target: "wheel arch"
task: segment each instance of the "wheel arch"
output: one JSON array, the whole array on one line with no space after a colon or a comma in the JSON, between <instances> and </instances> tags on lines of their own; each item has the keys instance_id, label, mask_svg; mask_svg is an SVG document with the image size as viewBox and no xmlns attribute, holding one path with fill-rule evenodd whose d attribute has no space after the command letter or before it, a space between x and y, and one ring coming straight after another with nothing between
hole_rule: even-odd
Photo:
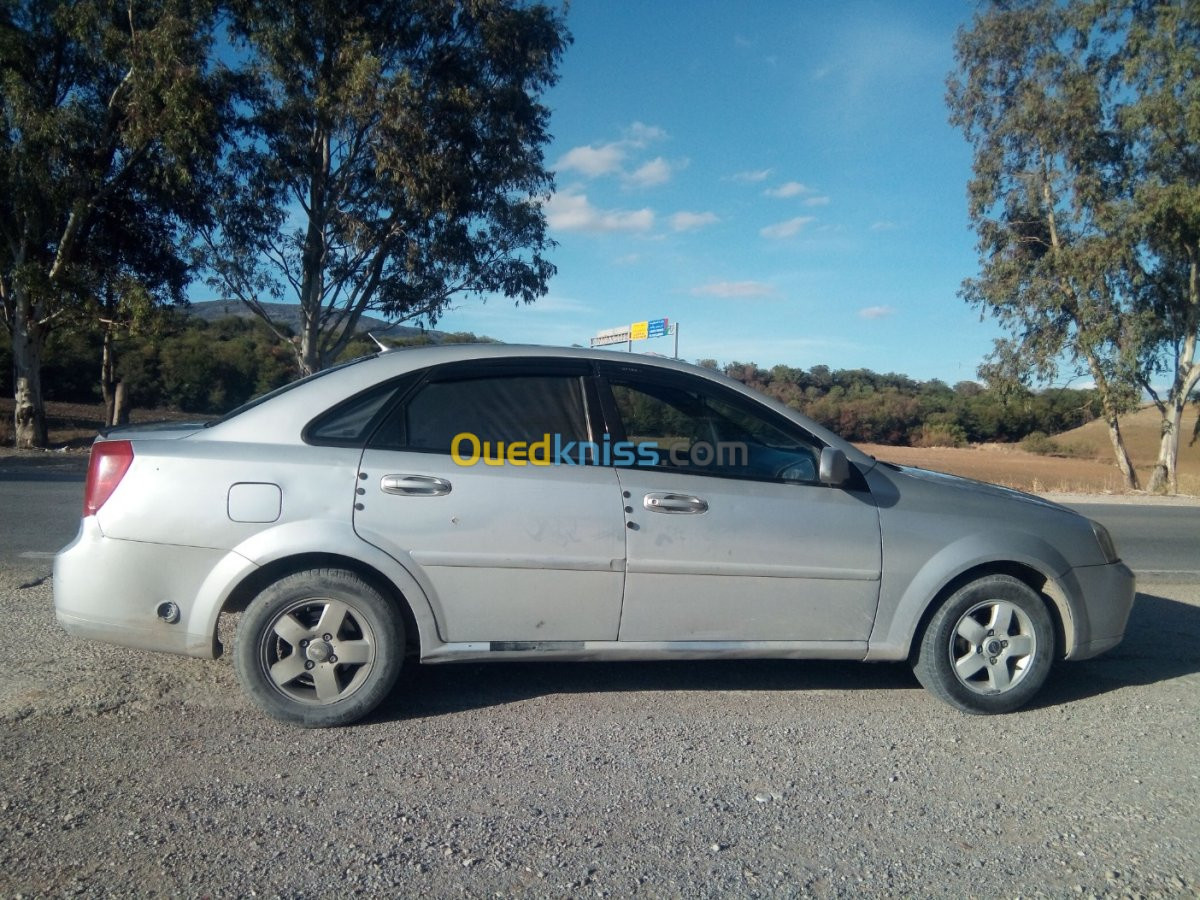
<instances>
[{"instance_id":1,"label":"wheel arch","mask_svg":"<svg viewBox=\"0 0 1200 900\"><path fill-rule=\"evenodd\" d=\"M959 573L942 585L927 602L914 629L908 638L905 656L911 662L931 619L941 605L958 590L970 583L991 575L1008 575L1023 583L1041 597L1047 608L1055 631L1055 659L1063 659L1075 641L1074 621L1064 590L1052 577L1030 565L1015 561L997 560L978 564Z\"/></svg>"},{"instance_id":2,"label":"wheel arch","mask_svg":"<svg viewBox=\"0 0 1200 900\"><path fill-rule=\"evenodd\" d=\"M259 593L271 584L291 574L312 569L341 569L352 572L390 600L401 614L405 631L406 653L419 657L422 644L421 630L408 597L390 578L378 569L360 559L342 554L324 551L307 551L275 559L253 570L232 588L221 607L220 614L242 612Z\"/></svg>"}]
</instances>

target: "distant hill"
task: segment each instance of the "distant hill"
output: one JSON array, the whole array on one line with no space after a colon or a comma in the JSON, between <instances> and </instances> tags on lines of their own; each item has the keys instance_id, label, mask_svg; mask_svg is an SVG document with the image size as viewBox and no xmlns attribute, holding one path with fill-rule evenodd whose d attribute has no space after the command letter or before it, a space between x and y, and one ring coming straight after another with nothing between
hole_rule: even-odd
<instances>
[{"instance_id":1,"label":"distant hill","mask_svg":"<svg viewBox=\"0 0 1200 900\"><path fill-rule=\"evenodd\" d=\"M1157 458L1160 436L1160 418L1156 408L1148 404L1135 412L1121 417L1120 426L1128 450L1139 473L1145 477ZM1180 448L1177 466L1182 489L1194 493L1200 491L1200 440L1192 441L1198 413L1196 405L1191 405L1185 410L1181 425ZM1064 446L1073 447L1080 453L1107 460L1112 459L1112 451L1106 426L1102 420L1097 419L1080 427L1055 436L1055 440ZM1185 489L1183 483L1185 475L1189 480L1189 486Z\"/></svg>"},{"instance_id":2,"label":"distant hill","mask_svg":"<svg viewBox=\"0 0 1200 900\"><path fill-rule=\"evenodd\" d=\"M187 314L209 322L229 317L256 318L255 314L244 304L239 301L213 300L192 303L184 310ZM389 326L384 320L365 315L359 319L356 329L357 333L373 332L380 333L386 331L386 337L405 338L425 334L435 343L440 343L444 336L443 332L402 325ZM301 325L299 305L278 303L265 303L263 305L277 324L291 329L293 333L298 333Z\"/></svg>"}]
</instances>

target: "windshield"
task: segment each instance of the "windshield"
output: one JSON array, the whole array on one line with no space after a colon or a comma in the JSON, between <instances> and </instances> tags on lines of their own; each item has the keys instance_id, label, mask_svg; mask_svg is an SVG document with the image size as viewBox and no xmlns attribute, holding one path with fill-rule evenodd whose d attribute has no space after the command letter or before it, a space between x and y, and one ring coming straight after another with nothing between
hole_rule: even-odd
<instances>
[{"instance_id":1,"label":"windshield","mask_svg":"<svg viewBox=\"0 0 1200 900\"><path fill-rule=\"evenodd\" d=\"M252 399L218 418L204 423L204 427L208 428L225 422L263 403L302 385L313 381L331 373L348 367L369 359L373 359L380 354L376 353L362 356L319 371L282 386Z\"/></svg>"}]
</instances>

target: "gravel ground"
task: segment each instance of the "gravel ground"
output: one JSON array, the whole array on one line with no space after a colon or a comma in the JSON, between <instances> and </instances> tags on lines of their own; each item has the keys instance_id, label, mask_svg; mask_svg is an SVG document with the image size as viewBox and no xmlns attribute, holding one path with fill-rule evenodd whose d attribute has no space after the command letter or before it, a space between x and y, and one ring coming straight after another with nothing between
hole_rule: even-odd
<instances>
[{"instance_id":1,"label":"gravel ground","mask_svg":"<svg viewBox=\"0 0 1200 900\"><path fill-rule=\"evenodd\" d=\"M362 726L332 731L295 731L258 715L240 696L228 660L207 663L71 640L55 626L45 563L0 572L0 620L6 624L9 646L0 669L0 895L247 895L809 896L1196 896L1200 888L1200 653L1200 587L1144 584L1125 644L1102 659L1057 668L1038 705L1017 716L970 718L937 704L901 666L778 662L477 665L413 669L380 714Z\"/></svg>"}]
</instances>

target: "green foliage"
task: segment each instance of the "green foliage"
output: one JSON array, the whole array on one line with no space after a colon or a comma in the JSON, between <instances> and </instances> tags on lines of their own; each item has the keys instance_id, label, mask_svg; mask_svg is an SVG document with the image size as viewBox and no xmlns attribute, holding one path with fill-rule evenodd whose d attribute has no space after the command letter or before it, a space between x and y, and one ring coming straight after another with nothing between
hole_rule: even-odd
<instances>
[{"instance_id":1,"label":"green foliage","mask_svg":"<svg viewBox=\"0 0 1200 900\"><path fill-rule=\"evenodd\" d=\"M914 447L961 447L967 445L966 430L962 426L952 423L925 423L918 431L913 438L912 443Z\"/></svg>"},{"instance_id":2,"label":"green foliage","mask_svg":"<svg viewBox=\"0 0 1200 900\"><path fill-rule=\"evenodd\" d=\"M281 339L262 321L230 316L212 323L170 312L155 329L127 333L116 340L117 377L124 382L131 405L142 409L165 408L204 415L219 415L255 397L300 377L291 342ZM101 333L81 327L56 331L48 342L45 368L48 400L93 404L100 399L96 376L101 358ZM343 352L346 359L378 352L378 346L365 335L358 335L348 342ZM454 334L457 342L487 341L469 333Z\"/></svg>"},{"instance_id":3,"label":"green foliage","mask_svg":"<svg viewBox=\"0 0 1200 900\"><path fill-rule=\"evenodd\" d=\"M369 308L395 320L416 319L434 323L455 294L499 294L527 304L543 294L555 270L545 254L551 246L541 202L554 186L543 157L550 112L539 98L556 80L556 66L569 38L559 14L544 4L505 0L448 3L443 0L329 0L300 4L282 0L239 0L230 4L231 33L254 87L245 101L249 131L229 159L228 180L217 200L218 227L210 231L208 263L219 291L242 299L268 320L259 298L289 294L304 310L296 356L303 371L321 369L344 350L357 319Z\"/></svg>"},{"instance_id":4,"label":"green foliage","mask_svg":"<svg viewBox=\"0 0 1200 900\"><path fill-rule=\"evenodd\" d=\"M957 69L949 81L950 120L962 129L974 150L973 176L969 185L969 214L979 238L980 274L964 283L962 297L1003 324L1008 332L980 373L992 383L1051 380L1062 365L1088 373L1098 387L1103 416L1118 444L1117 420L1149 390L1162 414L1164 439L1151 487L1174 476L1181 410L1200 380L1196 350L1200 324L1200 3L1086 0L990 0L957 38ZM1137 484L1126 451L1119 445L1116 457L1131 487ZM1160 399L1154 388L1165 380L1170 387Z\"/></svg>"},{"instance_id":5,"label":"green foliage","mask_svg":"<svg viewBox=\"0 0 1200 900\"><path fill-rule=\"evenodd\" d=\"M1020 443L1020 448L1033 454L1063 457L1078 457L1090 455L1089 450L1074 444L1065 443L1060 440L1052 438L1042 431L1034 431L1023 439Z\"/></svg>"},{"instance_id":6,"label":"green foliage","mask_svg":"<svg viewBox=\"0 0 1200 900\"><path fill-rule=\"evenodd\" d=\"M0 113L5 123L0 145L0 299L5 323L12 335L18 444L29 447L45 443L41 359L50 328L70 326L105 309L112 314L123 297L136 304L180 297L187 278L186 229L204 219L207 176L222 138L226 96L220 68L210 64L212 8L206 1L154 0L133 4L111 0L10 0L0 7Z\"/></svg>"},{"instance_id":7,"label":"green foliage","mask_svg":"<svg viewBox=\"0 0 1200 900\"><path fill-rule=\"evenodd\" d=\"M986 387L974 382L960 382L952 388L937 379L924 383L896 373L880 374L865 370L835 370L819 365L808 371L779 365L768 372L751 363L733 363L724 368L727 375L806 414L824 426L850 440L889 444L911 444L921 446L960 446L966 442L1017 441L1038 428L1052 433L1072 429L1097 417L1100 403L1094 390L1051 389L1035 392L1022 389Z\"/></svg>"},{"instance_id":8,"label":"green foliage","mask_svg":"<svg viewBox=\"0 0 1200 900\"><path fill-rule=\"evenodd\" d=\"M1043 431L1038 430L1027 435L1020 443L1021 448L1027 452L1042 455L1056 455L1059 449L1058 444Z\"/></svg>"}]
</instances>

